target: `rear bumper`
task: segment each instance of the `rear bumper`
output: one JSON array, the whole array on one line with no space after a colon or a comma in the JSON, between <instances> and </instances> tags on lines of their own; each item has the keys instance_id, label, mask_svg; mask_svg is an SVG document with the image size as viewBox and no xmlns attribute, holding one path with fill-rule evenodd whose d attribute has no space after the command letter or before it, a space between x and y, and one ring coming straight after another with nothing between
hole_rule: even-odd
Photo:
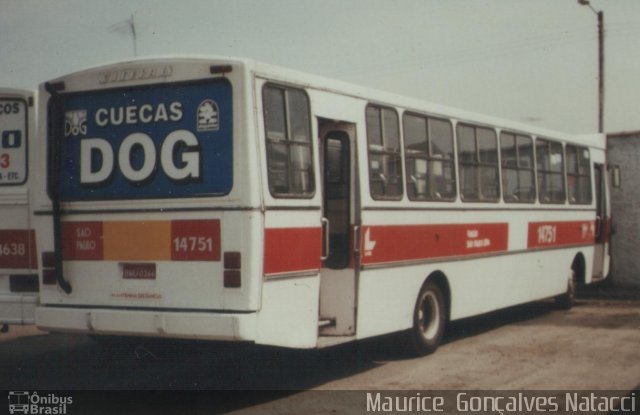
<instances>
[{"instance_id":1,"label":"rear bumper","mask_svg":"<svg viewBox=\"0 0 640 415\"><path fill-rule=\"evenodd\" d=\"M256 313L187 312L102 309L97 308L93 309L53 306L41 306L36 308L36 323L39 328L48 331L73 332L102 335L149 336L159 337L239 341L254 341L256 328Z\"/></svg>"},{"instance_id":2,"label":"rear bumper","mask_svg":"<svg viewBox=\"0 0 640 415\"><path fill-rule=\"evenodd\" d=\"M38 300L38 294L30 294L22 293L20 294L0 294L0 323L5 324L17 324L21 325L26 324L35 324L35 311Z\"/></svg>"}]
</instances>

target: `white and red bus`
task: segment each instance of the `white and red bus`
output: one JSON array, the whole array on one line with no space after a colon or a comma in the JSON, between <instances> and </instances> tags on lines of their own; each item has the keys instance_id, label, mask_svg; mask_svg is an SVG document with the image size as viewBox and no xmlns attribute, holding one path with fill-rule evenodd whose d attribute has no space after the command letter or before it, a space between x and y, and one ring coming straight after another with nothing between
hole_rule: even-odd
<instances>
[{"instance_id":1,"label":"white and red bus","mask_svg":"<svg viewBox=\"0 0 640 415\"><path fill-rule=\"evenodd\" d=\"M604 135L571 136L246 60L214 58L160 58L110 64L61 77L41 85L42 137L47 137L49 208L36 213L54 222L51 230L40 237L44 268L37 322L41 329L107 335L153 336L241 341L298 348L314 348L405 330L418 351L425 354L437 348L446 322L553 296L566 307L571 304L575 282L590 283L608 275L609 210Z\"/></svg>"},{"instance_id":2,"label":"white and red bus","mask_svg":"<svg viewBox=\"0 0 640 415\"><path fill-rule=\"evenodd\" d=\"M32 219L33 196L32 191L36 169L34 158L34 145L32 137L35 131L35 105L33 92L24 90L1 88L0 93L0 323L3 332L8 330L8 324L33 324L35 320L35 309L38 297L38 256L36 250L36 234Z\"/></svg>"}]
</instances>

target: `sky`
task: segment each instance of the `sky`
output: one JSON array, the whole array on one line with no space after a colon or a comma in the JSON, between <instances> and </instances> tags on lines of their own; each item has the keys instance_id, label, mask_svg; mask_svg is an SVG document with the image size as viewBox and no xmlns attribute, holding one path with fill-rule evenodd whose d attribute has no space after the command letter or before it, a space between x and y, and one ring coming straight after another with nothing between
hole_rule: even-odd
<instances>
[{"instance_id":1,"label":"sky","mask_svg":"<svg viewBox=\"0 0 640 415\"><path fill-rule=\"evenodd\" d=\"M199 54L243 57L288 67L459 108L571 133L589 133L598 131L598 52L597 21L595 11L572 0L161 0L0 0L0 87L34 89L43 81L93 66L134 57ZM640 0L591 0L592 7L605 13L605 132L640 130Z\"/></svg>"}]
</instances>

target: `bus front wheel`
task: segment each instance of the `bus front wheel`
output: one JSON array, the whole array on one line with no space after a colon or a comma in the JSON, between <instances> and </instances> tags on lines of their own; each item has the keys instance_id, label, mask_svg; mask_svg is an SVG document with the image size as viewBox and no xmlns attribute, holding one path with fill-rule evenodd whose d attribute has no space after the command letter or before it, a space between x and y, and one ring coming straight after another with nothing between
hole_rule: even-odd
<instances>
[{"instance_id":1,"label":"bus front wheel","mask_svg":"<svg viewBox=\"0 0 640 415\"><path fill-rule=\"evenodd\" d=\"M443 337L446 319L446 313L444 299L442 292L439 286L432 282L427 282L422 288L419 294L415 305L413 317L413 327L410 333L411 337L411 342L415 353L421 356L433 353L438 347Z\"/></svg>"}]
</instances>

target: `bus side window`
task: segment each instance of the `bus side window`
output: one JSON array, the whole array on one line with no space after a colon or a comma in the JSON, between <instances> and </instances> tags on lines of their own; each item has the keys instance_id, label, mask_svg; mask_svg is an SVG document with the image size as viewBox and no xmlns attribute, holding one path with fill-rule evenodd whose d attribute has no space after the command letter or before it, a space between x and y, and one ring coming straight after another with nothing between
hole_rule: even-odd
<instances>
[{"instance_id":1,"label":"bus side window","mask_svg":"<svg viewBox=\"0 0 640 415\"><path fill-rule=\"evenodd\" d=\"M305 92L299 89L270 85L266 85L263 90L264 119L266 132L267 162L269 187L271 194L275 197L308 198L313 196L315 189L312 155L309 100Z\"/></svg>"},{"instance_id":2,"label":"bus side window","mask_svg":"<svg viewBox=\"0 0 640 415\"><path fill-rule=\"evenodd\" d=\"M396 110L369 105L366 109L366 119L368 147L370 192L373 199L380 200L401 200L403 192L398 116Z\"/></svg>"},{"instance_id":3,"label":"bus side window","mask_svg":"<svg viewBox=\"0 0 640 415\"><path fill-rule=\"evenodd\" d=\"M591 183L591 174L589 148L577 146L567 144L565 149L567 168L567 177L568 195L570 204L590 204L592 200Z\"/></svg>"},{"instance_id":4,"label":"bus side window","mask_svg":"<svg viewBox=\"0 0 640 415\"><path fill-rule=\"evenodd\" d=\"M451 123L447 120L428 118L419 115L405 114L403 117L404 149L406 168L406 181L407 193L410 200L454 200L456 195L455 170L453 152L453 133Z\"/></svg>"},{"instance_id":5,"label":"bus side window","mask_svg":"<svg viewBox=\"0 0 640 415\"><path fill-rule=\"evenodd\" d=\"M497 202L500 194L498 167L497 138L494 130L488 128L463 124L458 124L457 133L460 187L462 201L487 202Z\"/></svg>"},{"instance_id":6,"label":"bus side window","mask_svg":"<svg viewBox=\"0 0 640 415\"><path fill-rule=\"evenodd\" d=\"M504 201L508 203L531 203L535 201L535 179L533 153L533 141L531 137L514 133L502 132L500 136L503 191Z\"/></svg>"},{"instance_id":7,"label":"bus side window","mask_svg":"<svg viewBox=\"0 0 640 415\"><path fill-rule=\"evenodd\" d=\"M539 194L539 202L545 204L561 204L565 202L566 196L564 174L564 161L562 144L560 143L538 138L536 141L536 151L537 171Z\"/></svg>"}]
</instances>

